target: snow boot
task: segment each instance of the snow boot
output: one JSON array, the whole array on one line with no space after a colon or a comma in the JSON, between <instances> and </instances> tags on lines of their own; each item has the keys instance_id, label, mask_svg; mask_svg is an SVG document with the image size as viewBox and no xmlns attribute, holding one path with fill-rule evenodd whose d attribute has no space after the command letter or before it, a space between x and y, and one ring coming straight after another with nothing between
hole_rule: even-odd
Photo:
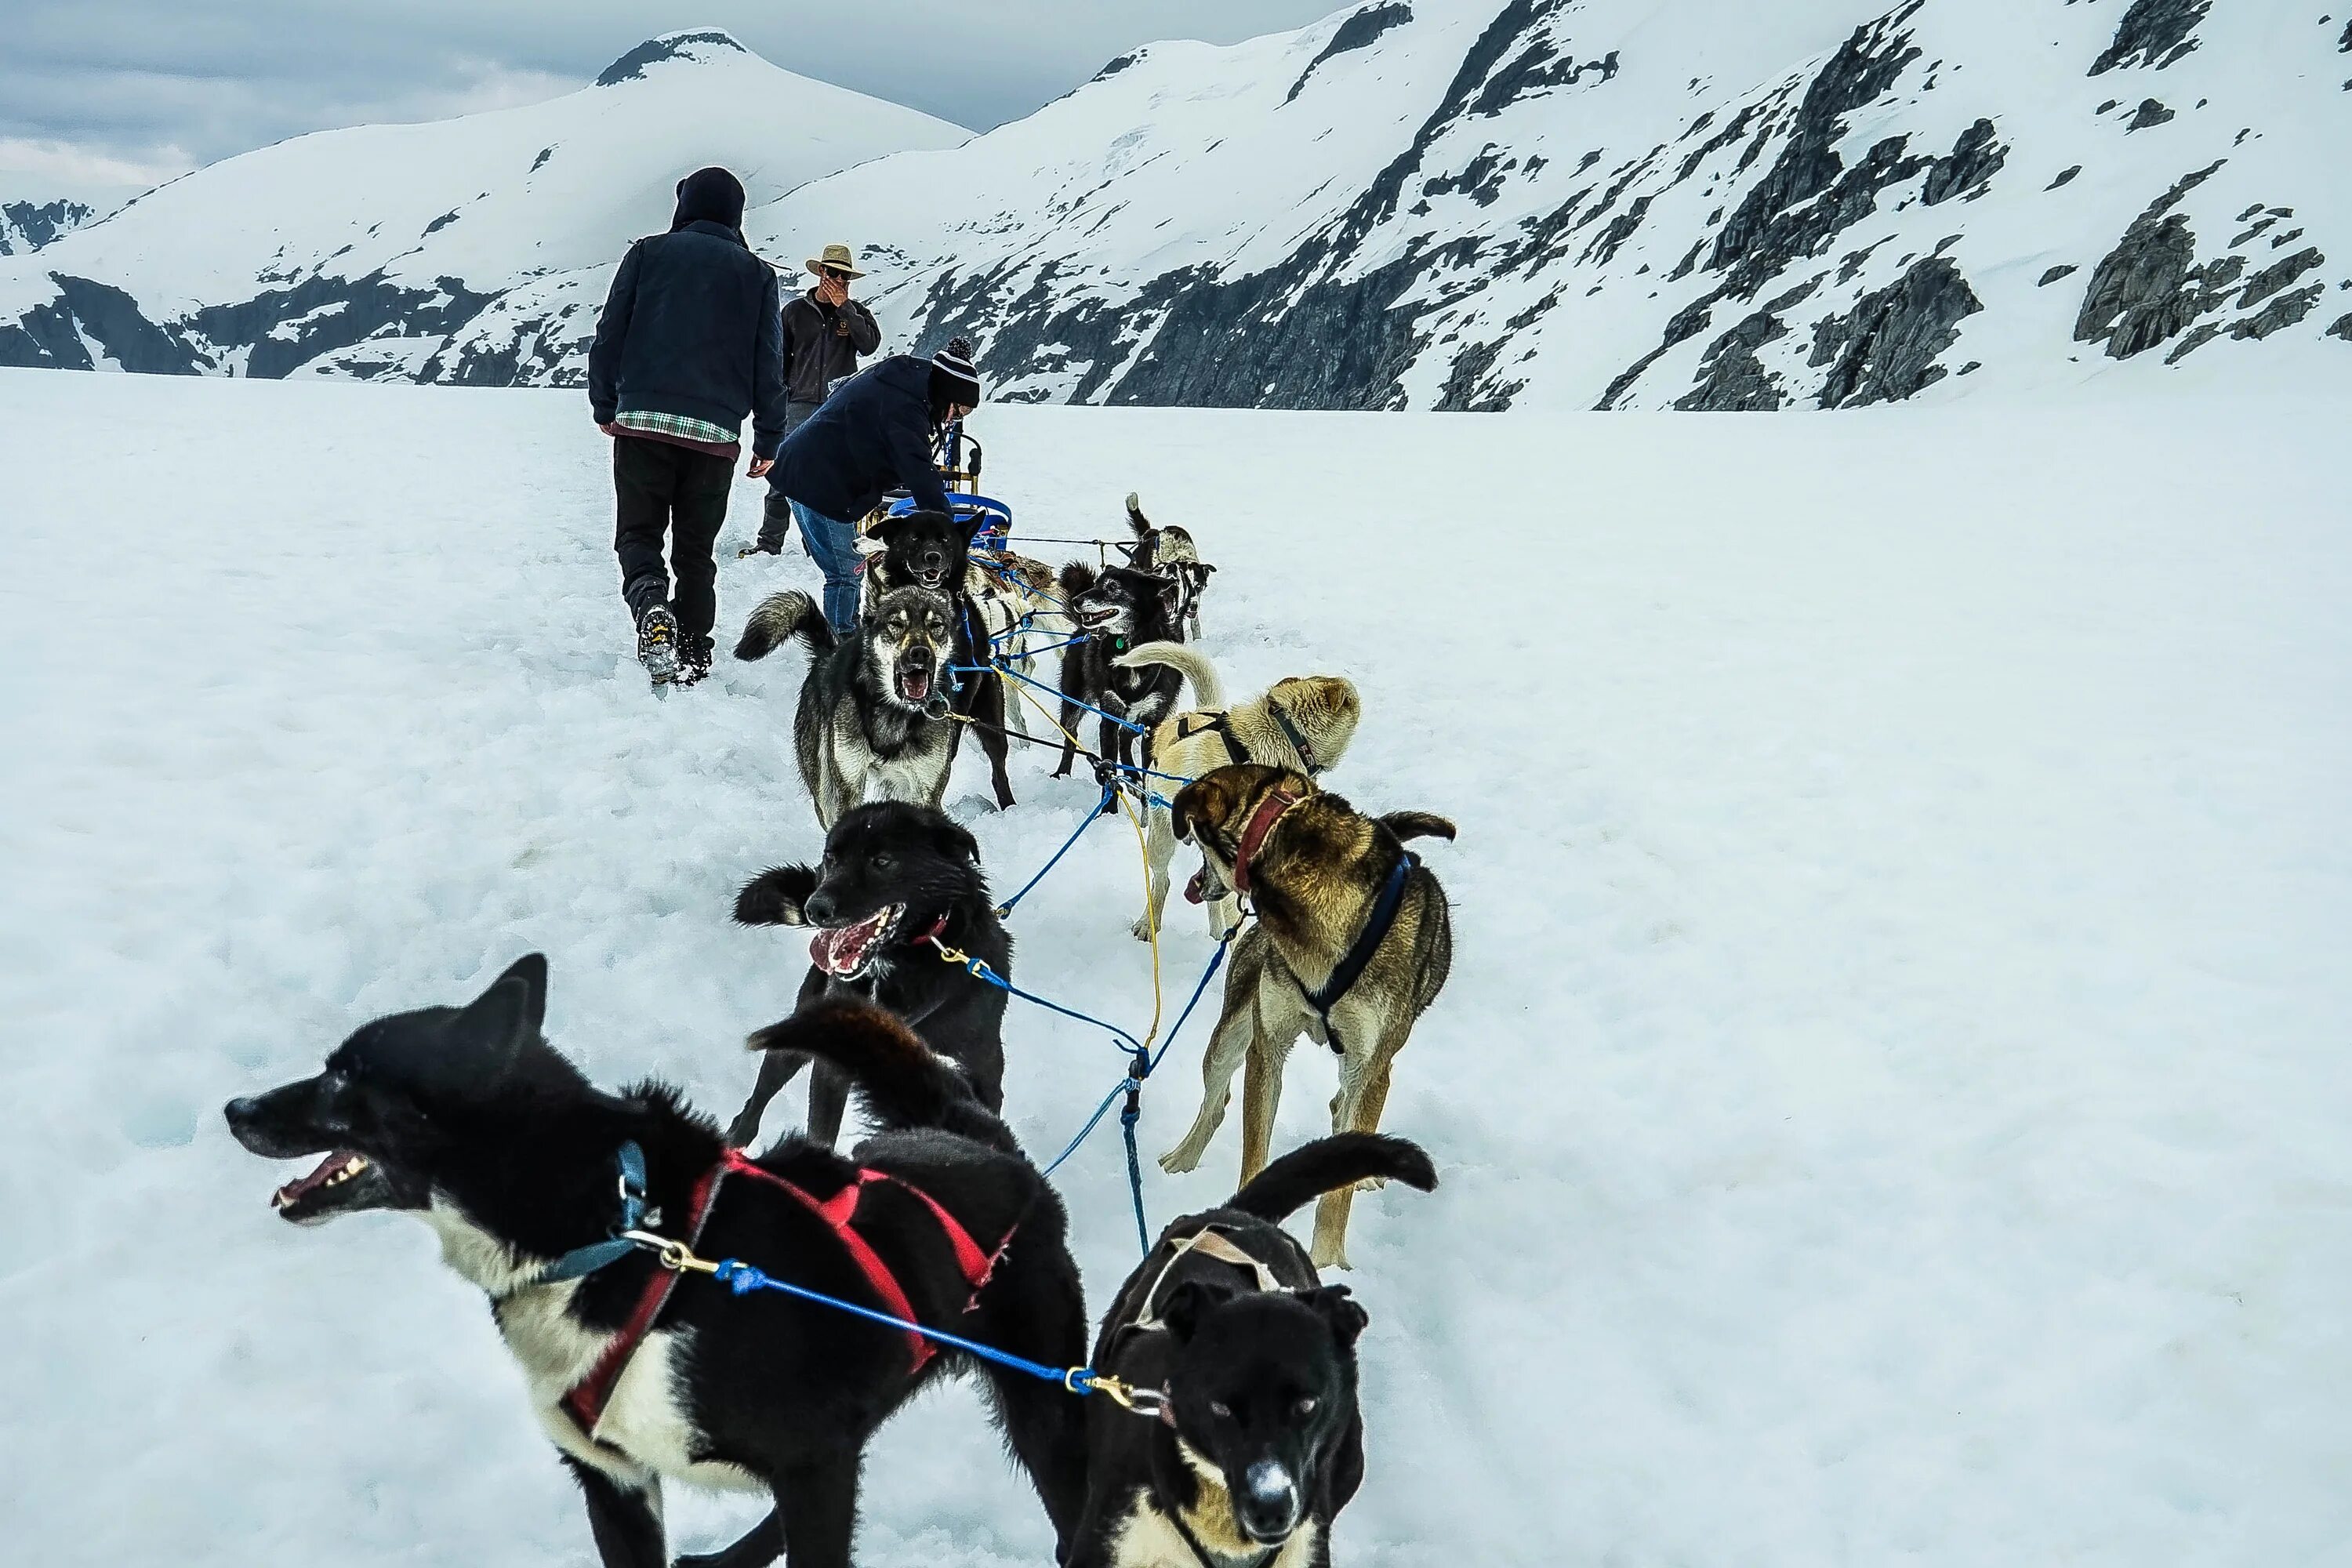
<instances>
[{"instance_id":1,"label":"snow boot","mask_svg":"<svg viewBox=\"0 0 2352 1568\"><path fill-rule=\"evenodd\" d=\"M780 554L790 530L792 516L788 499L772 489L764 501L762 521L756 541L739 551L739 559L758 553Z\"/></svg>"},{"instance_id":2,"label":"snow boot","mask_svg":"<svg viewBox=\"0 0 2352 1568\"><path fill-rule=\"evenodd\" d=\"M687 637L680 639L677 668L672 683L682 688L693 685L710 675L713 655L713 642L709 637Z\"/></svg>"},{"instance_id":3,"label":"snow boot","mask_svg":"<svg viewBox=\"0 0 2352 1568\"><path fill-rule=\"evenodd\" d=\"M674 616L666 605L650 605L637 623L636 652L654 686L659 688L673 682L678 672L678 635Z\"/></svg>"}]
</instances>

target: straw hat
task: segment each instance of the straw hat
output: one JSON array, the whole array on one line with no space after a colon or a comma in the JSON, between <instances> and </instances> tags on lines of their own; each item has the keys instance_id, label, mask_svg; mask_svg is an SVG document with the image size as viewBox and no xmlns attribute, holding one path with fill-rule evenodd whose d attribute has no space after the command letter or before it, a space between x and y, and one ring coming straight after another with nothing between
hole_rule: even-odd
<instances>
[{"instance_id":1,"label":"straw hat","mask_svg":"<svg viewBox=\"0 0 2352 1568\"><path fill-rule=\"evenodd\" d=\"M806 260L804 266L810 273L821 276L827 268L840 270L852 279L863 277L864 273L855 268L853 253L847 246L839 243L824 246L820 258Z\"/></svg>"}]
</instances>

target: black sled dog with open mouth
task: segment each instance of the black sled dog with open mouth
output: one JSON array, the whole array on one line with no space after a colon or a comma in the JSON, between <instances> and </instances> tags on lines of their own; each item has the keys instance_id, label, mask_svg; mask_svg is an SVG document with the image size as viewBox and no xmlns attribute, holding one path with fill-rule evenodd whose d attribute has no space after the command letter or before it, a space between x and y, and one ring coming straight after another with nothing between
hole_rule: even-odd
<instances>
[{"instance_id":1,"label":"black sled dog with open mouth","mask_svg":"<svg viewBox=\"0 0 2352 1568\"><path fill-rule=\"evenodd\" d=\"M857 630L838 639L810 596L797 590L772 595L754 608L734 651L739 659L758 660L789 640L805 642L812 659L799 693L793 729L795 757L822 827L828 829L849 810L871 797L937 805L947 785L957 738L945 687L957 640L954 608L945 594L909 585L884 593L863 609Z\"/></svg>"},{"instance_id":2,"label":"black sled dog with open mouth","mask_svg":"<svg viewBox=\"0 0 2352 1568\"><path fill-rule=\"evenodd\" d=\"M1370 1319L1345 1287L1322 1287L1306 1252L1277 1222L1324 1192L1390 1177L1426 1192L1437 1180L1428 1155L1409 1141L1376 1134L1345 1133L1310 1142L1270 1163L1222 1206L1173 1221L1122 1287L1094 1349L1094 1369L1164 1396L1160 1420L1144 1422L1102 1400L1088 1401L1088 1498L1067 1568L1321 1568L1330 1561L1329 1524L1362 1483L1364 1458L1354 1344Z\"/></svg>"},{"instance_id":3,"label":"black sled dog with open mouth","mask_svg":"<svg viewBox=\"0 0 2352 1568\"><path fill-rule=\"evenodd\" d=\"M1074 763L1082 713L1091 708L1099 719L1098 755L1124 765L1150 767L1150 731L1176 709L1183 677L1166 666L1127 667L1120 657L1144 643L1181 641L1181 630L1175 618L1180 593L1173 578L1131 567L1113 566L1098 571L1079 562L1063 567L1060 576L1066 609L1082 637L1063 650L1060 721L1066 742L1054 777L1067 777ZM1122 774L1122 782L1136 782L1133 774Z\"/></svg>"},{"instance_id":4,"label":"black sled dog with open mouth","mask_svg":"<svg viewBox=\"0 0 2352 1568\"><path fill-rule=\"evenodd\" d=\"M734 919L740 924L812 928L809 967L795 1005L805 1008L823 995L847 996L887 1008L962 1071L980 1104L992 1112L1001 1110L1003 1061L1002 1026L1007 993L942 956L937 942L980 960L1000 977L1011 978L1012 942L992 904L972 835L942 813L929 807L883 801L861 805L843 817L826 837L821 865L772 867L746 884L735 900ZM728 1131L730 1144L751 1147L765 1108L809 1060L790 1052L764 1053L753 1091ZM806 1137L828 1148L835 1143L849 1080L833 1063L818 1060L812 1075Z\"/></svg>"},{"instance_id":5,"label":"black sled dog with open mouth","mask_svg":"<svg viewBox=\"0 0 2352 1568\"><path fill-rule=\"evenodd\" d=\"M953 670L944 681L959 721L951 744L960 744L965 729L973 731L990 767L992 785L999 810L1015 804L1006 768L1008 710L1015 705L1003 681L981 671L994 657L985 614L971 592L970 527L938 510L918 510L883 518L869 528L865 537L882 548L866 557L864 595L868 605L892 588L912 585L941 594L950 601L954 623Z\"/></svg>"},{"instance_id":6,"label":"black sled dog with open mouth","mask_svg":"<svg viewBox=\"0 0 2352 1568\"><path fill-rule=\"evenodd\" d=\"M533 1413L579 1481L604 1568L664 1568L664 1481L765 1490L774 1507L742 1540L696 1563L706 1568L759 1568L782 1553L792 1568L842 1568L850 1563L862 1451L877 1426L944 1371L981 1370L1012 1453L1036 1488L1065 1552L1084 1494L1081 1403L1051 1384L984 1366L918 1336L772 1290L737 1295L707 1275L676 1273L617 1234L635 1229L682 1244L705 1259L738 1258L800 1285L1055 1365L1075 1365L1087 1329L1060 1203L999 1121L974 1101L961 1075L883 1011L824 1003L752 1037L754 1048L800 1050L847 1073L881 1131L847 1159L794 1139L751 1161L663 1084L599 1091L541 1037L547 965L536 953L520 960L472 1003L393 1015L362 1027L330 1055L320 1074L227 1105L229 1128L245 1149L268 1158L326 1157L275 1194L283 1219L307 1225L365 1208L411 1210L439 1234L446 1263L486 1291L499 1331L522 1371Z\"/></svg>"}]
</instances>

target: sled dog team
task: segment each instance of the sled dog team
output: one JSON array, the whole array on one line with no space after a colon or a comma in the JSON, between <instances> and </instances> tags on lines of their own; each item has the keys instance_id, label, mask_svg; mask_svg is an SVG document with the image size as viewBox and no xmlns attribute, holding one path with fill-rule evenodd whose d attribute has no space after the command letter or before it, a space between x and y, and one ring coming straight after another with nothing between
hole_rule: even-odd
<instances>
[{"instance_id":1,"label":"sled dog team","mask_svg":"<svg viewBox=\"0 0 2352 1568\"><path fill-rule=\"evenodd\" d=\"M1329 1526L1364 1476L1354 1346L1368 1314L1317 1268L1342 1266L1352 1193L1392 1178L1427 1191L1437 1177L1421 1148L1378 1131L1395 1057L1447 977L1452 937L1444 893L1406 843L1454 833L1446 819L1413 810L1367 816L1319 785L1357 730L1361 700L1343 677L1300 675L1233 703L1195 638L1209 567L1184 530L1152 525L1130 495L1126 565L1047 567L1003 552L978 552L944 513L920 510L875 526L856 626L838 635L805 594L775 595L751 613L736 654L753 660L795 640L810 652L793 720L794 756L825 837L820 863L766 869L737 895L739 922L807 928L811 961L791 1016L752 1035L757 1082L726 1132L661 1082L602 1090L543 1038L548 963L527 955L471 1002L380 1017L335 1047L317 1075L228 1105L232 1133L258 1156L323 1159L273 1195L281 1217L304 1226L367 1208L412 1210L439 1236L446 1263L483 1289L541 1425L579 1482L604 1568L664 1568L663 1481L761 1491L773 1506L740 1541L678 1563L709 1568L847 1565L867 1439L933 1378L975 1374L1071 1568L1296 1568L1329 1562ZM1195 1120L1160 1164L1175 1173L1198 1165L1243 1075L1242 1184L1223 1203L1172 1221L1118 1290L1092 1341L1061 1201L1003 1120L1003 1017L1014 956L971 835L938 808L963 731L981 740L999 804L1011 805L1007 742L1058 740L1066 775L1087 713L1099 717L1095 768L1148 811L1149 879L1136 935L1157 930L1180 843L1201 853L1186 892L1233 947ZM1332 1134L1270 1159L1284 1061L1302 1033L1339 1057ZM768 1104L805 1067L811 1075L806 1127L751 1155ZM1026 724L1036 645L1062 645L1057 722ZM874 1132L845 1155L834 1147L853 1091ZM780 1289L681 1267L738 1258ZM1316 1202L1311 1250L1280 1222ZM1081 1396L1080 1367L1136 1397Z\"/></svg>"}]
</instances>

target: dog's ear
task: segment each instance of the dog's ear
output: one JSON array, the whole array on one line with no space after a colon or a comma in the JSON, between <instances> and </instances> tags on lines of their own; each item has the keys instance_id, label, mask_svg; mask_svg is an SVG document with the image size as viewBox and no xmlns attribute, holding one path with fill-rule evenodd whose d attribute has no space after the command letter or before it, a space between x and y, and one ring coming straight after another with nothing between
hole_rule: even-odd
<instances>
[{"instance_id":1,"label":"dog's ear","mask_svg":"<svg viewBox=\"0 0 2352 1568\"><path fill-rule=\"evenodd\" d=\"M1181 789L1171 805L1171 828L1178 840L1191 842L1201 825L1223 822L1231 813L1233 799L1226 783L1213 774L1196 780Z\"/></svg>"},{"instance_id":2,"label":"dog's ear","mask_svg":"<svg viewBox=\"0 0 2352 1568\"><path fill-rule=\"evenodd\" d=\"M448 1038L464 1055L463 1071L480 1081L490 1081L504 1074L526 1047L540 1039L543 1024L548 973L545 956L530 952L516 962L450 1023Z\"/></svg>"},{"instance_id":3,"label":"dog's ear","mask_svg":"<svg viewBox=\"0 0 2352 1568\"><path fill-rule=\"evenodd\" d=\"M919 513L887 516L872 524L866 531L867 537L878 541L887 548L896 544L898 538Z\"/></svg>"},{"instance_id":4,"label":"dog's ear","mask_svg":"<svg viewBox=\"0 0 2352 1568\"><path fill-rule=\"evenodd\" d=\"M803 905L819 883L817 871L803 865L772 868L747 883L740 891L734 903L733 919L742 925L806 925Z\"/></svg>"},{"instance_id":5,"label":"dog's ear","mask_svg":"<svg viewBox=\"0 0 2352 1568\"><path fill-rule=\"evenodd\" d=\"M930 825L930 834L934 846L945 858L975 867L979 864L980 853L975 837L962 826L942 816Z\"/></svg>"},{"instance_id":6,"label":"dog's ear","mask_svg":"<svg viewBox=\"0 0 2352 1568\"><path fill-rule=\"evenodd\" d=\"M1218 1289L1199 1279L1187 1279L1177 1285L1158 1306L1158 1317L1179 1343L1190 1342L1202 1319L1211 1310L1231 1298L1231 1291Z\"/></svg>"},{"instance_id":7,"label":"dog's ear","mask_svg":"<svg viewBox=\"0 0 2352 1568\"><path fill-rule=\"evenodd\" d=\"M1367 1311L1353 1300L1349 1286L1336 1285L1303 1292L1299 1299L1327 1321L1337 1342L1343 1347L1352 1347L1370 1320Z\"/></svg>"}]
</instances>

